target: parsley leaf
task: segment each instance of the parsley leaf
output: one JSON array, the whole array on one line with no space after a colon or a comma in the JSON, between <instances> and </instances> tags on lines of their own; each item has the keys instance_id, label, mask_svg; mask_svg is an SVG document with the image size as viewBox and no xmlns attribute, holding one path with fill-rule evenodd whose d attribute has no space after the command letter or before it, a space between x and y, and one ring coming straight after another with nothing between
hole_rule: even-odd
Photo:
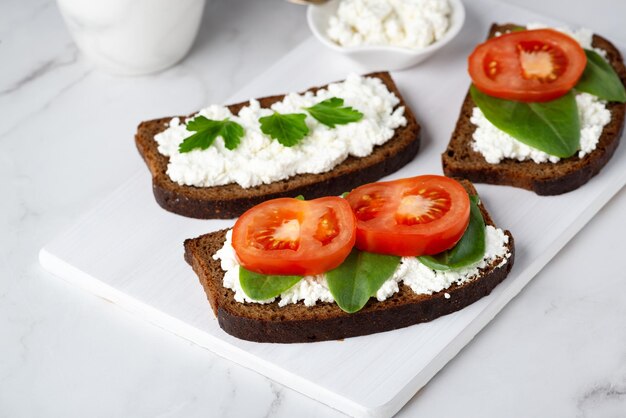
<instances>
[{"instance_id":1,"label":"parsley leaf","mask_svg":"<svg viewBox=\"0 0 626 418\"><path fill-rule=\"evenodd\" d=\"M344 100L340 98L334 97L323 101L311 107L305 108L311 115L313 117L321 123L332 128L336 126L358 121L364 117L362 113L348 106L343 107Z\"/></svg>"},{"instance_id":2,"label":"parsley leaf","mask_svg":"<svg viewBox=\"0 0 626 418\"><path fill-rule=\"evenodd\" d=\"M305 122L306 114L298 113L286 114L282 114L275 112L272 116L260 117L259 121L261 125L261 131L272 138L277 140L282 146L290 147L296 144L309 133L309 129Z\"/></svg>"},{"instance_id":3,"label":"parsley leaf","mask_svg":"<svg viewBox=\"0 0 626 418\"><path fill-rule=\"evenodd\" d=\"M203 149L207 149L215 140L219 135L223 138L226 148L232 150L238 146L244 134L244 130L242 126L235 122L231 121L227 118L220 121L209 119L203 116L198 116L187 123L186 130L196 132L184 140L179 146L179 153L185 153L197 148Z\"/></svg>"}]
</instances>

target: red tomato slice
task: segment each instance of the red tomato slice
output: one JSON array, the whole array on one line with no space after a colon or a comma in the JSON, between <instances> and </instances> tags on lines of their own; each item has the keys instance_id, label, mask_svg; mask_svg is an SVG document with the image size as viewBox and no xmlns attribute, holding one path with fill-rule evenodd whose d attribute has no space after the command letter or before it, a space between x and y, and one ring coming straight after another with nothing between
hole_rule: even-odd
<instances>
[{"instance_id":1,"label":"red tomato slice","mask_svg":"<svg viewBox=\"0 0 626 418\"><path fill-rule=\"evenodd\" d=\"M326 272L339 266L349 254L354 245L356 222L350 206L345 199L337 197L326 197L308 201L289 198L281 198L267 201L256 206L245 212L236 222L233 231L233 247L242 266L257 273L283 275L312 275Z\"/></svg>"},{"instance_id":2,"label":"red tomato slice","mask_svg":"<svg viewBox=\"0 0 626 418\"><path fill-rule=\"evenodd\" d=\"M469 58L469 74L477 88L488 95L505 99L527 102L541 102L555 99L565 94L574 87L584 71L587 61L585 53L577 41L569 36L551 29L541 29L513 32L493 38L477 46Z\"/></svg>"},{"instance_id":3,"label":"red tomato slice","mask_svg":"<svg viewBox=\"0 0 626 418\"><path fill-rule=\"evenodd\" d=\"M467 191L456 181L445 176L426 175L406 179L368 184L353 190L346 198L355 213L357 220L356 247L364 251L401 256L412 256L436 254L454 246L462 236L469 223L470 203Z\"/></svg>"}]
</instances>

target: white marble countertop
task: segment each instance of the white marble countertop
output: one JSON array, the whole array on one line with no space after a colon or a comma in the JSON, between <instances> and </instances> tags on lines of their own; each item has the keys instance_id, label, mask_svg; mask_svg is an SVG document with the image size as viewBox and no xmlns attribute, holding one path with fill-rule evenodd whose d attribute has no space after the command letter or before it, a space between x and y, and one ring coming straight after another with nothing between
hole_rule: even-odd
<instances>
[{"instance_id":1,"label":"white marble countertop","mask_svg":"<svg viewBox=\"0 0 626 418\"><path fill-rule=\"evenodd\" d=\"M43 271L36 260L39 248L69 225L73 219L118 187L141 163L131 138L138 121L152 117L188 113L209 102L220 102L308 36L303 8L280 1L216 0L206 8L201 32L189 56L178 66L150 77L118 78L99 72L75 49L53 0L12 1L0 3L0 146L0 310L0 417L63 416L193 417L197 416L242 417L343 416L338 412L140 320L98 298L92 296ZM404 407L398 416L465 417L539 416L626 417L626 274L619 261L624 255L626 193L623 189L499 315L452 361ZM626 34L623 29L626 2L595 0L586 8L572 8L567 1L508 0L543 13L591 28L626 46Z\"/></svg>"}]
</instances>

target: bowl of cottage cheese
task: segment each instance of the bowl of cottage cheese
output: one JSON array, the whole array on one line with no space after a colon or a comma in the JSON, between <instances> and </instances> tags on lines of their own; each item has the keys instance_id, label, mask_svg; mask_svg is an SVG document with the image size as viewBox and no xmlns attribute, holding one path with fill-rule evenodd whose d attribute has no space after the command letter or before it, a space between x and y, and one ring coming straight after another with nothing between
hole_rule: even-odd
<instances>
[{"instance_id":1,"label":"bowl of cottage cheese","mask_svg":"<svg viewBox=\"0 0 626 418\"><path fill-rule=\"evenodd\" d=\"M453 39L459 32L464 22L465 16L464 8L460 0L332 0L322 5L310 5L307 11L307 19L309 26L316 38L326 46L355 60L370 71L383 70L397 70L407 68L422 62Z\"/></svg>"}]
</instances>

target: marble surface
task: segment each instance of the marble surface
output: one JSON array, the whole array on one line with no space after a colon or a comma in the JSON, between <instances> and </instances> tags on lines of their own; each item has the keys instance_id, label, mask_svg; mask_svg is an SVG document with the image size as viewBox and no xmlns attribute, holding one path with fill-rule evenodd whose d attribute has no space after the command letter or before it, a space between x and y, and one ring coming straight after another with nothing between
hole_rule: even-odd
<instances>
[{"instance_id":1,"label":"marble surface","mask_svg":"<svg viewBox=\"0 0 626 418\"><path fill-rule=\"evenodd\" d=\"M277 0L215 0L206 6L200 33L188 57L175 67L150 77L120 78L101 73L74 47L53 0L3 0L0 4L0 105L0 176L0 336L0 417L63 416L257 417L338 416L342 414L144 322L44 272L37 263L38 249L130 176L141 163L131 140L137 121L161 115L187 113L209 102L220 102L309 36L303 8ZM624 251L626 193L623 189L499 315L451 362L399 412L399 416L466 417L538 416L626 417L626 274L619 261ZM608 0L596 0L586 8L566 8L567 1L508 0L552 16L585 25L625 45L626 35L621 28L626 3Z\"/></svg>"}]
</instances>

